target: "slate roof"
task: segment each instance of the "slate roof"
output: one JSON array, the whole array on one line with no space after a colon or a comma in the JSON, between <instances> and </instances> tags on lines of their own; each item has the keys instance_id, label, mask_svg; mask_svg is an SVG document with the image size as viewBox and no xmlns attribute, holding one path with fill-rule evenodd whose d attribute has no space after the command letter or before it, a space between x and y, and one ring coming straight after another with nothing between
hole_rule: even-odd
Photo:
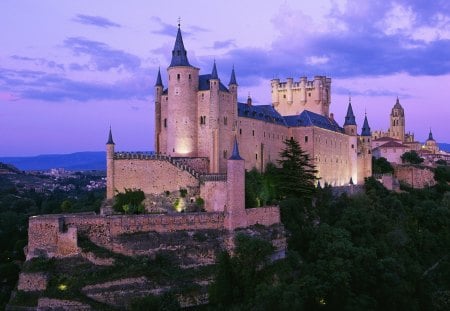
<instances>
[{"instance_id":1,"label":"slate roof","mask_svg":"<svg viewBox=\"0 0 450 311\"><path fill-rule=\"evenodd\" d=\"M238 117L245 117L263 121L270 123L273 123L282 125L287 126L287 125L283 117L270 105L249 105L245 103L238 103Z\"/></svg>"},{"instance_id":2,"label":"slate roof","mask_svg":"<svg viewBox=\"0 0 450 311\"><path fill-rule=\"evenodd\" d=\"M178 28L176 39L172 53L172 57L171 62L169 67L182 66L191 66L189 63L187 56L187 52L184 46L180 28Z\"/></svg>"},{"instance_id":3,"label":"slate roof","mask_svg":"<svg viewBox=\"0 0 450 311\"><path fill-rule=\"evenodd\" d=\"M380 146L374 149L387 148L408 148L408 147L400 143L393 141L389 141L389 142Z\"/></svg>"},{"instance_id":4,"label":"slate roof","mask_svg":"<svg viewBox=\"0 0 450 311\"><path fill-rule=\"evenodd\" d=\"M344 126L349 125L356 125L355 115L354 115L351 103L350 101L349 103L346 116L345 117L345 121Z\"/></svg>"},{"instance_id":5,"label":"slate roof","mask_svg":"<svg viewBox=\"0 0 450 311\"><path fill-rule=\"evenodd\" d=\"M212 75L210 74L206 74L204 75L199 75L199 91L209 90L210 88L210 80L212 79ZM219 90L228 92L228 90L226 86L221 83L223 82L219 82Z\"/></svg>"},{"instance_id":6,"label":"slate roof","mask_svg":"<svg viewBox=\"0 0 450 311\"><path fill-rule=\"evenodd\" d=\"M361 136L371 136L371 130L368 123L367 116L367 114L364 119L364 121L362 129Z\"/></svg>"},{"instance_id":7,"label":"slate roof","mask_svg":"<svg viewBox=\"0 0 450 311\"><path fill-rule=\"evenodd\" d=\"M235 73L234 66L233 66L230 79L229 85L237 85L237 83Z\"/></svg>"},{"instance_id":8,"label":"slate roof","mask_svg":"<svg viewBox=\"0 0 450 311\"><path fill-rule=\"evenodd\" d=\"M286 116L284 118L286 122L289 127L312 126L316 126L325 129L337 132L344 132L344 130L338 125L336 121L332 119L307 110L304 110L300 115Z\"/></svg>"}]
</instances>

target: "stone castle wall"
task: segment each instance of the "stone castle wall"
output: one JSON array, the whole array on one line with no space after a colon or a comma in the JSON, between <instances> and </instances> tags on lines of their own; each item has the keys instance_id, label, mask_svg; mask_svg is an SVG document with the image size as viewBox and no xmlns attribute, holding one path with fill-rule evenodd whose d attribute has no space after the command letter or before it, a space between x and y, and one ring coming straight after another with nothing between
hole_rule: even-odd
<instances>
[{"instance_id":1,"label":"stone castle wall","mask_svg":"<svg viewBox=\"0 0 450 311\"><path fill-rule=\"evenodd\" d=\"M206 181L201 184L200 189L200 197L204 198L205 204L204 209L208 212L223 212L226 204L227 198L227 185L226 180L220 180L216 181Z\"/></svg>"},{"instance_id":2,"label":"stone castle wall","mask_svg":"<svg viewBox=\"0 0 450 311\"><path fill-rule=\"evenodd\" d=\"M398 180L407 184L413 188L423 188L432 186L436 184L434 177L434 172L429 168L410 166L399 165L394 167L394 175Z\"/></svg>"},{"instance_id":3,"label":"stone castle wall","mask_svg":"<svg viewBox=\"0 0 450 311\"><path fill-rule=\"evenodd\" d=\"M186 165L193 169L195 171L199 173L206 174L209 172L209 159L205 157L199 157L195 158L174 158L172 159L182 165Z\"/></svg>"},{"instance_id":4,"label":"stone castle wall","mask_svg":"<svg viewBox=\"0 0 450 311\"><path fill-rule=\"evenodd\" d=\"M271 207L264 207L248 209L245 210L247 218L247 226L252 226L257 224L266 226L270 226L281 222L279 208L275 206Z\"/></svg>"},{"instance_id":5,"label":"stone castle wall","mask_svg":"<svg viewBox=\"0 0 450 311\"><path fill-rule=\"evenodd\" d=\"M119 158L114 160L114 175L113 180L114 189L120 192L130 188L141 189L144 193L151 194L159 194L166 191L176 191L182 188L199 188L199 180L186 170L177 167L166 160L152 159L141 159L137 158L133 159L125 158L123 159ZM199 160L195 162L199 167L204 164L204 160Z\"/></svg>"}]
</instances>

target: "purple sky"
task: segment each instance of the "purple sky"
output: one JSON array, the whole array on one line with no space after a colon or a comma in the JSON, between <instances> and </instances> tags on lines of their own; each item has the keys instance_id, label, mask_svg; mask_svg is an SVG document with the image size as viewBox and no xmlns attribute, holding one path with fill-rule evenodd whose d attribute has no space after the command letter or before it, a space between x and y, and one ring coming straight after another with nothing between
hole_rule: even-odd
<instances>
[{"instance_id":1,"label":"purple sky","mask_svg":"<svg viewBox=\"0 0 450 311\"><path fill-rule=\"evenodd\" d=\"M0 8L0 156L13 156L97 150L104 150L108 129L111 124L117 150L153 150L153 87L159 65L166 86L166 72L175 38L177 19L181 17L183 36L190 63L200 68L202 74L210 72L215 58L221 80L228 84L231 69L234 64L239 85L239 100L245 100L250 92L255 104L270 104L270 79L293 77L296 82L302 76L327 75L333 79L331 111L342 125L350 92L354 111L360 127L366 110L372 130L388 128L390 111L398 95L407 117L407 130L415 133L419 141L426 140L430 126L438 142L450 142L450 15L450 2L446 0L326 1L275 1L203 1L101 1L1 0Z\"/></svg>"}]
</instances>

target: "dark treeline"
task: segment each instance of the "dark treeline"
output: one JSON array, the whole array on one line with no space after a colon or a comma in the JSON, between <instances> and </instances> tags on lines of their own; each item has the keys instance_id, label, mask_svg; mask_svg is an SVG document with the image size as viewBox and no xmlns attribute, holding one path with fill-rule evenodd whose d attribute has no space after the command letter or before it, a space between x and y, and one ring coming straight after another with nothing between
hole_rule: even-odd
<instances>
[{"instance_id":1,"label":"dark treeline","mask_svg":"<svg viewBox=\"0 0 450 311\"><path fill-rule=\"evenodd\" d=\"M296 169L282 162L296 157L282 157L281 168L270 166L263 175L251 170L247 175L247 207L262 205L276 201L280 203L282 220L288 232L288 250L286 259L273 262L268 261L272 246L267 242L243 237L239 238L234 257L225 253L220 257L215 280L210 289L211 304L206 309L223 310L450 310L450 167L441 166L436 169L436 179L438 183L435 187L419 190L405 187L398 193L388 191L372 177L366 180L364 193L350 197L345 194L334 198L330 187L305 189L304 193L286 192L280 193L279 189L285 189L287 181L282 178L284 174L295 174ZM382 161L376 164L389 173L390 167ZM286 141L286 150L293 150L290 143Z\"/></svg>"}]
</instances>

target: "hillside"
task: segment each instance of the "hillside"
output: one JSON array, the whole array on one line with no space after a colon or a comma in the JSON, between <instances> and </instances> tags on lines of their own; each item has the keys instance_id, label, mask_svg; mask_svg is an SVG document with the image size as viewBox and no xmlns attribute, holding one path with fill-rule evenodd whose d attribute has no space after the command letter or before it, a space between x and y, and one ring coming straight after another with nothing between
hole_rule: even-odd
<instances>
[{"instance_id":1,"label":"hillside","mask_svg":"<svg viewBox=\"0 0 450 311\"><path fill-rule=\"evenodd\" d=\"M30 157L0 157L0 162L13 165L21 170L47 170L53 168L63 168L67 170L106 170L106 165L105 152L76 152L78 153L66 154L41 155Z\"/></svg>"}]
</instances>

